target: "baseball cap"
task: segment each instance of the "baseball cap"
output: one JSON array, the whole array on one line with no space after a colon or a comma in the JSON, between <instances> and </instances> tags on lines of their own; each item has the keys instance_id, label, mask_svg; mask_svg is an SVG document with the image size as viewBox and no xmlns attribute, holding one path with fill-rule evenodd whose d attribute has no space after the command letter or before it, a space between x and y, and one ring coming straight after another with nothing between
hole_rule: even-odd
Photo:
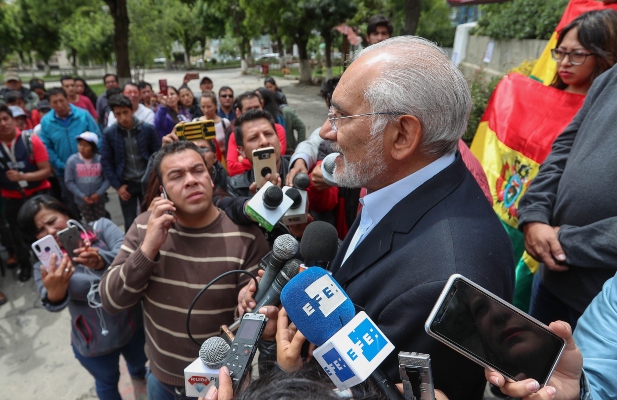
<instances>
[{"instance_id":1,"label":"baseball cap","mask_svg":"<svg viewBox=\"0 0 617 400\"><path fill-rule=\"evenodd\" d=\"M51 107L48 100L44 99L45 100L40 100L37 105L37 109L40 111L47 111L51 110Z\"/></svg>"},{"instance_id":2,"label":"baseball cap","mask_svg":"<svg viewBox=\"0 0 617 400\"><path fill-rule=\"evenodd\" d=\"M98 138L97 134L92 132L87 131L83 133L76 137L76 140L82 139L92 143L98 146Z\"/></svg>"},{"instance_id":3,"label":"baseball cap","mask_svg":"<svg viewBox=\"0 0 617 400\"><path fill-rule=\"evenodd\" d=\"M4 82L15 81L21 81L21 80L18 75L14 72L7 72L4 76Z\"/></svg>"},{"instance_id":4,"label":"baseball cap","mask_svg":"<svg viewBox=\"0 0 617 400\"><path fill-rule=\"evenodd\" d=\"M26 116L26 114L22 108L18 106L12 105L10 106L8 106L12 114L13 118L16 118L20 116Z\"/></svg>"}]
</instances>

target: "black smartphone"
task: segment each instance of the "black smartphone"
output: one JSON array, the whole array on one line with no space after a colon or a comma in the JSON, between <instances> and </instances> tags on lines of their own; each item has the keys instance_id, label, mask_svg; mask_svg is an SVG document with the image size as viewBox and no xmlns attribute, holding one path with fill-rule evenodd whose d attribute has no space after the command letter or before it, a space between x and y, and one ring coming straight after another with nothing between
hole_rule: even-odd
<instances>
[{"instance_id":1,"label":"black smartphone","mask_svg":"<svg viewBox=\"0 0 617 400\"><path fill-rule=\"evenodd\" d=\"M428 334L484 367L493 368L509 379L517 381L532 378L542 385L546 385L558 362L565 347L565 341L549 330L547 326L461 275L455 274L450 277L437 302L425 324L425 329Z\"/></svg>"},{"instance_id":2,"label":"black smartphone","mask_svg":"<svg viewBox=\"0 0 617 400\"><path fill-rule=\"evenodd\" d=\"M71 259L77 256L74 252L75 249L82 247L82 241L79 229L75 226L70 226L58 232L57 235L63 246L63 247L67 254Z\"/></svg>"},{"instance_id":3,"label":"black smartphone","mask_svg":"<svg viewBox=\"0 0 617 400\"><path fill-rule=\"evenodd\" d=\"M165 189L161 184L160 188L161 194L163 198L169 200L169 198ZM170 215L173 215L172 211L168 211L166 212Z\"/></svg>"}]
</instances>

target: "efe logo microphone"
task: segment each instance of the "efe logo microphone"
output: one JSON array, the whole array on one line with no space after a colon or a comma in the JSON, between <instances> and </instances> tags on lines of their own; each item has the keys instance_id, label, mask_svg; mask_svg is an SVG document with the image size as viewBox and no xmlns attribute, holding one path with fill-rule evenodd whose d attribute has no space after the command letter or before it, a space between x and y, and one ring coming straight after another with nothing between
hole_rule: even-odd
<instances>
[{"instance_id":1,"label":"efe logo microphone","mask_svg":"<svg viewBox=\"0 0 617 400\"><path fill-rule=\"evenodd\" d=\"M311 300L309 300L302 308L308 317L315 312L315 307L317 307L326 318L341 305L348 297L338 289L338 287L329 275L324 275L306 288L305 292Z\"/></svg>"}]
</instances>

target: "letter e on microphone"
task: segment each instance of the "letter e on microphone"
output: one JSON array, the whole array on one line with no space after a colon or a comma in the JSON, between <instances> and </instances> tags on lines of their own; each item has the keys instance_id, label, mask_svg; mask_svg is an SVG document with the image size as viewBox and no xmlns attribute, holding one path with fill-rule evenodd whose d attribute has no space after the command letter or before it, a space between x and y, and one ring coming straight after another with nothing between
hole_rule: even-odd
<instances>
[{"instance_id":1,"label":"letter e on microphone","mask_svg":"<svg viewBox=\"0 0 617 400\"><path fill-rule=\"evenodd\" d=\"M338 287L330 276L331 275L324 275L306 288L305 292L313 302L317 303L319 309L326 318L341 305L346 301L346 295L340 291ZM314 311L314 306L309 301L303 308L309 317Z\"/></svg>"}]
</instances>

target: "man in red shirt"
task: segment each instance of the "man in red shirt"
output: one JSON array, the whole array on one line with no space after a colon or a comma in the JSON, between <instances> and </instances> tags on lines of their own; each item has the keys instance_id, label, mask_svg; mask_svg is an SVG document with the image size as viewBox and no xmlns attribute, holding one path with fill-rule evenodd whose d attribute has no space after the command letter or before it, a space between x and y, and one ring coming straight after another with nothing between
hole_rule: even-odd
<instances>
[{"instance_id":1,"label":"man in red shirt","mask_svg":"<svg viewBox=\"0 0 617 400\"><path fill-rule=\"evenodd\" d=\"M14 119L10 109L5 105L0 105L0 194L5 200L5 213L6 219L12 231L17 258L20 265L19 280L26 281L31 277L32 269L30 262L30 252L24 241L17 223L17 215L24 202L35 195L46 193L52 187L47 179L51 172L47 150L41 141L37 136L30 134L22 137L21 131L16 128Z\"/></svg>"},{"instance_id":2,"label":"man in red shirt","mask_svg":"<svg viewBox=\"0 0 617 400\"><path fill-rule=\"evenodd\" d=\"M81 95L76 92L75 84L75 80L70 76L63 76L60 80L62 88L63 88L67 95L69 102L76 106L88 111L97 122L98 119L98 115L91 101L85 96Z\"/></svg>"}]
</instances>

